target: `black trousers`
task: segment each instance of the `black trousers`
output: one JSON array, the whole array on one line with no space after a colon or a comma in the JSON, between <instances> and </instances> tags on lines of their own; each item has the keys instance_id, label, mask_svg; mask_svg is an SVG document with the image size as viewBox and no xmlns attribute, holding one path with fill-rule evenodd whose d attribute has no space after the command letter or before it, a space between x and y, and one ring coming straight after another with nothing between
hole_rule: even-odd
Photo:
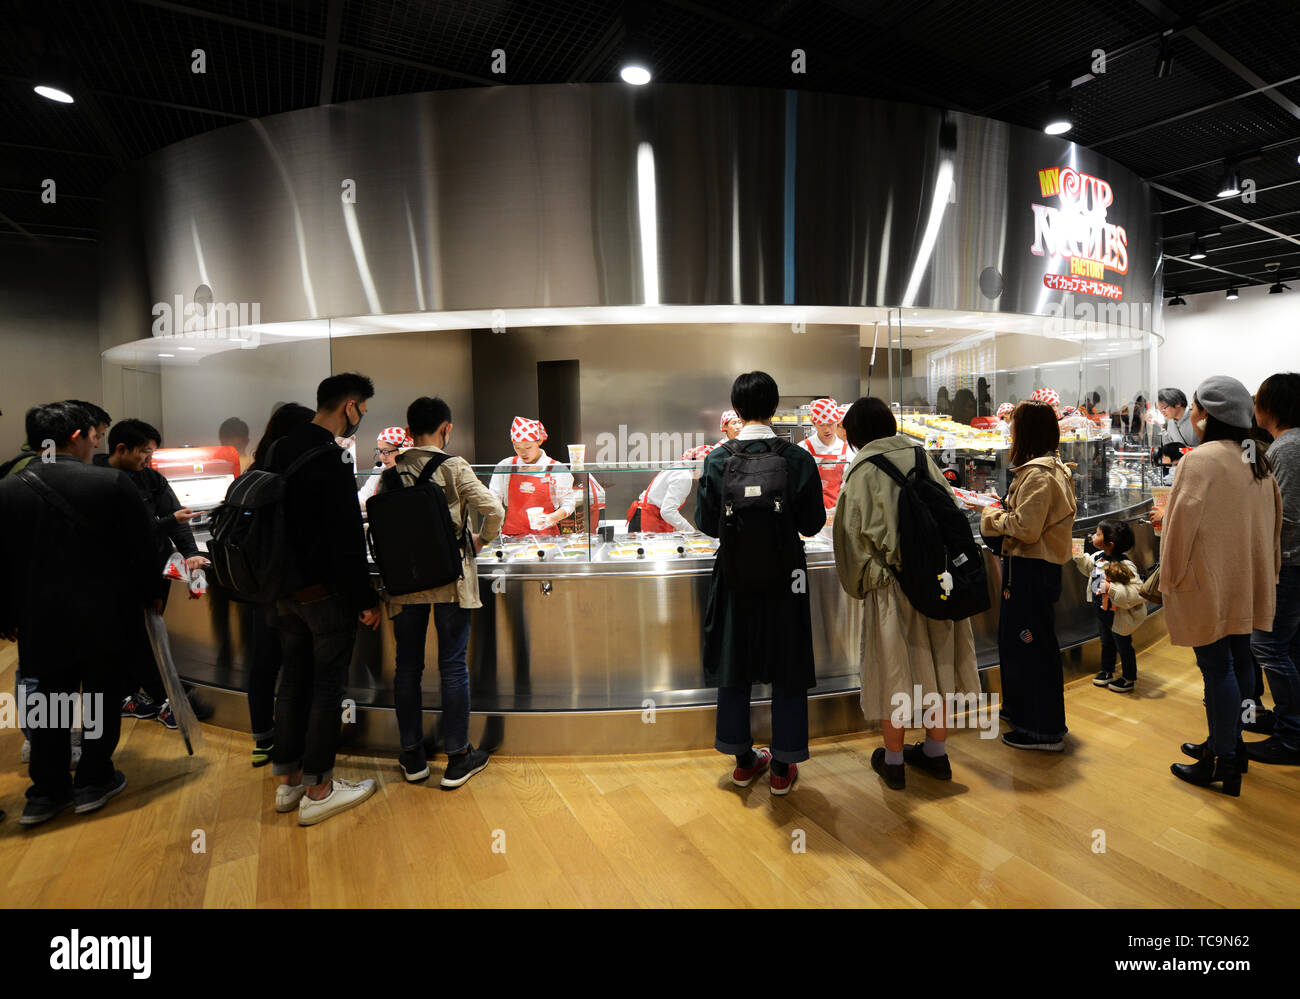
<instances>
[{"instance_id":1,"label":"black trousers","mask_svg":"<svg viewBox=\"0 0 1300 999\"><path fill-rule=\"evenodd\" d=\"M1136 653L1131 635L1121 635L1112 631L1115 614L1114 609L1102 609L1098 602L1095 606L1099 622L1099 632L1101 648L1101 672L1113 673L1117 654L1121 663L1123 678L1135 682L1137 678Z\"/></svg>"},{"instance_id":2,"label":"black trousers","mask_svg":"<svg viewBox=\"0 0 1300 999\"><path fill-rule=\"evenodd\" d=\"M274 727L276 687L281 665L281 645L277 622L277 611L274 605L248 607L248 621L251 626L246 644L249 650L248 671L248 700L252 735L259 741L274 737Z\"/></svg>"},{"instance_id":3,"label":"black trousers","mask_svg":"<svg viewBox=\"0 0 1300 999\"><path fill-rule=\"evenodd\" d=\"M291 599L279 602L277 623L282 653L281 675L275 710L274 731L273 774L290 775L302 769L304 782L313 786L331 780L342 719L341 706L358 625L357 615L347 610L339 596L332 595L306 603Z\"/></svg>"},{"instance_id":4,"label":"black trousers","mask_svg":"<svg viewBox=\"0 0 1300 999\"><path fill-rule=\"evenodd\" d=\"M83 714L82 755L74 777L69 775L71 756L71 720L66 717L54 718L48 708L42 726L32 726L29 799L66 800L75 788L106 785L114 772L112 757L120 738L120 702L129 647L123 642L118 649L86 644L52 653L47 651L34 652L20 647L24 674L37 677L37 695L49 706L58 695L65 704L80 691L87 698L97 698L94 714Z\"/></svg>"},{"instance_id":5,"label":"black trousers","mask_svg":"<svg viewBox=\"0 0 1300 999\"><path fill-rule=\"evenodd\" d=\"M1054 625L1054 607L1061 595L1061 566L1039 559L1005 556L1002 560L1003 588L999 621L999 646L1002 687L1001 716L1015 728L1033 738L1056 741L1066 734L1062 660Z\"/></svg>"}]
</instances>

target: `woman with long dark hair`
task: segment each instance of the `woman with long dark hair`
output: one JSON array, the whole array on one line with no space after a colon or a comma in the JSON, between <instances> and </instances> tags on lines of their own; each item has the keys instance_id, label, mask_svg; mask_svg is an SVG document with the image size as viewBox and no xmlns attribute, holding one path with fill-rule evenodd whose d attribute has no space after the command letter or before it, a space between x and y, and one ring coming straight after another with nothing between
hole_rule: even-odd
<instances>
[{"instance_id":1,"label":"woman with long dark hair","mask_svg":"<svg viewBox=\"0 0 1300 999\"><path fill-rule=\"evenodd\" d=\"M274 732L274 708L277 682L281 663L281 651L276 623L275 605L253 606L246 619L252 623L249 643L248 694L251 729L255 741L251 762L254 767L264 766L270 761ZM250 470L267 468L272 444L314 418L315 412L309 408L292 402L281 405L275 409L255 450Z\"/></svg>"},{"instance_id":2,"label":"woman with long dark hair","mask_svg":"<svg viewBox=\"0 0 1300 999\"><path fill-rule=\"evenodd\" d=\"M1218 783L1225 794L1239 796L1246 756L1241 736L1243 699L1255 691L1254 664L1250 652L1251 631L1272 628L1281 558L1282 500L1264 450L1250 436L1254 405L1248 390L1234 377L1214 376L1199 385L1192 402L1192 427L1202 443L1182 458L1163 518L1161 590L1170 644L1192 647L1203 676L1209 737L1203 744L1183 744L1182 751L1196 760L1194 764L1173 764L1170 771L1181 780L1204 787Z\"/></svg>"},{"instance_id":3,"label":"woman with long dark hair","mask_svg":"<svg viewBox=\"0 0 1300 999\"><path fill-rule=\"evenodd\" d=\"M1001 555L1002 589L998 633L1002 690L1001 716L1013 729L1002 736L1005 745L1024 750L1063 751L1066 732L1062 662L1054 625L1054 606L1061 595L1062 566L1072 559L1071 535L1077 508L1071 473L1058 457L1059 427L1054 408L1045 402L1025 401L1011 414L1011 484L1003 509L984 508L980 532Z\"/></svg>"}]
</instances>

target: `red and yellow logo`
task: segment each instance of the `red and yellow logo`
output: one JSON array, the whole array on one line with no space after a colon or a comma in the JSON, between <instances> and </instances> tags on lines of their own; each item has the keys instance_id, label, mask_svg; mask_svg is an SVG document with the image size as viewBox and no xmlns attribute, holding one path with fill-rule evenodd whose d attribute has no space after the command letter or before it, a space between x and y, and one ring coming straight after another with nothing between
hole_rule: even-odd
<instances>
[{"instance_id":1,"label":"red and yellow logo","mask_svg":"<svg viewBox=\"0 0 1300 999\"><path fill-rule=\"evenodd\" d=\"M1053 263L1058 259L1068 260L1069 272L1044 274L1044 285L1054 290L1078 292L1114 299L1122 298L1122 287L1104 281L1107 268L1122 276L1128 269L1127 236L1125 228L1107 221L1107 209L1113 202L1113 188L1105 180L1067 168L1039 169L1038 178L1042 197L1057 199L1058 205L1033 204L1034 222L1034 240L1030 248L1032 254L1048 257Z\"/></svg>"}]
</instances>

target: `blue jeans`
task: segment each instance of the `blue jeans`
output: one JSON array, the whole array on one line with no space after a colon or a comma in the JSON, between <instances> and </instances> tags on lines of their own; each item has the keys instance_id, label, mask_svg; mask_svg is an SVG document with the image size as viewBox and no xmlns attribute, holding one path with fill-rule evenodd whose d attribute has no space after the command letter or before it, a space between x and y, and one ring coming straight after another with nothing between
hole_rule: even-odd
<instances>
[{"instance_id":1,"label":"blue jeans","mask_svg":"<svg viewBox=\"0 0 1300 999\"><path fill-rule=\"evenodd\" d=\"M1288 750L1300 751L1300 566L1282 566L1277 586L1275 615L1272 631L1254 630L1251 639L1252 651L1265 672L1274 702L1274 733Z\"/></svg>"},{"instance_id":2,"label":"blue jeans","mask_svg":"<svg viewBox=\"0 0 1300 999\"><path fill-rule=\"evenodd\" d=\"M1242 730L1242 710L1243 698L1248 697L1253 690L1253 661L1250 655L1250 635L1229 635L1211 644L1194 648L1197 663L1204 677L1205 702L1210 745L1216 758L1234 756Z\"/></svg>"},{"instance_id":3,"label":"blue jeans","mask_svg":"<svg viewBox=\"0 0 1300 999\"><path fill-rule=\"evenodd\" d=\"M407 604L393 620L396 651L394 698L402 749L409 752L423 743L421 678L424 670L424 651L431 606L438 643L438 662L440 674L443 746L449 756L466 749L469 743L470 686L466 655L470 632L470 611L454 603Z\"/></svg>"},{"instance_id":4,"label":"blue jeans","mask_svg":"<svg viewBox=\"0 0 1300 999\"><path fill-rule=\"evenodd\" d=\"M802 688L789 693L773 686L771 699L772 755L774 760L784 763L798 763L809 759L807 691ZM727 755L742 756L753 747L750 725L750 701L752 688L747 685L740 688L719 687L718 694L715 749Z\"/></svg>"}]
</instances>

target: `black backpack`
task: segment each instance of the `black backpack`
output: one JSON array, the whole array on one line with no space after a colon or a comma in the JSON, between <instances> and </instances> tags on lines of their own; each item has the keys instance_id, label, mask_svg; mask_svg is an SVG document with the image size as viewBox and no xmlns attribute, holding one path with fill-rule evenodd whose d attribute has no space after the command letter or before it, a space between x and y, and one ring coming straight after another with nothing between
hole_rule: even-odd
<instances>
[{"instance_id":1,"label":"black backpack","mask_svg":"<svg viewBox=\"0 0 1300 999\"><path fill-rule=\"evenodd\" d=\"M721 445L728 453L723 465L722 488L722 508L719 527L719 556L728 587L735 592L758 592L792 584L791 572L799 566L798 544L790 502L788 467L784 452L791 445L778 438L764 440L765 450L752 452L742 450L739 442L729 441Z\"/></svg>"},{"instance_id":2,"label":"black backpack","mask_svg":"<svg viewBox=\"0 0 1300 999\"><path fill-rule=\"evenodd\" d=\"M212 514L207 554L217 583L242 600L266 604L288 596L292 590L295 559L288 537L284 500L287 480L310 460L326 452L339 450L335 444L324 444L309 449L280 473L255 468L235 479L228 489L224 501Z\"/></svg>"},{"instance_id":3,"label":"black backpack","mask_svg":"<svg viewBox=\"0 0 1300 999\"><path fill-rule=\"evenodd\" d=\"M931 478L924 449L915 447L916 465L905 477L885 455L873 455L867 460L888 475L900 486L898 517L901 569L890 568L912 606L926 617L939 620L961 620L983 612L991 606L982 554L973 536L967 517L955 504L945 487Z\"/></svg>"},{"instance_id":4,"label":"black backpack","mask_svg":"<svg viewBox=\"0 0 1300 999\"><path fill-rule=\"evenodd\" d=\"M398 596L443 586L463 577L463 550L467 541L468 503L459 540L453 524L444 489L430 478L451 455L435 454L427 461L413 485L402 488L400 473L396 467L385 470L380 479L385 488L366 501L370 551L389 594Z\"/></svg>"}]
</instances>

